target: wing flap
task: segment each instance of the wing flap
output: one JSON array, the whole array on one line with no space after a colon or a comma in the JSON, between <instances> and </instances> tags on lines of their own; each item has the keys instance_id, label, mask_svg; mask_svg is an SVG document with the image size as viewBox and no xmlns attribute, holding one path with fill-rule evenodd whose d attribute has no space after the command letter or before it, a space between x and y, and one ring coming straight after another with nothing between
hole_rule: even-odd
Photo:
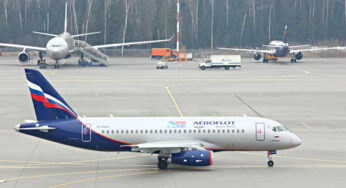
<instances>
[{"instance_id":1,"label":"wing flap","mask_svg":"<svg viewBox=\"0 0 346 188\"><path fill-rule=\"evenodd\" d=\"M275 52L274 50L268 50L252 49L248 49L232 48L216 48L219 49L224 50L235 51L250 52L266 53L267 53L271 54Z\"/></svg>"}]
</instances>

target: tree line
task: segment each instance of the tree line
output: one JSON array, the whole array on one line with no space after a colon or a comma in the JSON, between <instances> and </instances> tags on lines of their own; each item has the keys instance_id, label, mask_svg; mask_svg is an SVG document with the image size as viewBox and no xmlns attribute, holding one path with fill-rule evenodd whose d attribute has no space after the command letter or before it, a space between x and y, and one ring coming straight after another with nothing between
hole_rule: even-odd
<instances>
[{"instance_id":1,"label":"tree line","mask_svg":"<svg viewBox=\"0 0 346 188\"><path fill-rule=\"evenodd\" d=\"M288 24L288 42L295 44L324 44L345 45L346 37L346 0L180 0L180 44L189 49L203 49L221 47L255 47L267 43L271 40L282 40L284 26ZM167 38L176 33L176 0L68 0L68 31L73 34L98 31L103 32L98 35L81 38L91 44L101 44L148 40L161 39ZM0 0L0 42L5 42L43 46L49 38L35 35L31 31L37 31L58 34L63 32L65 1L61 0ZM175 48L175 41L164 44L158 44L130 47L133 48L166 47Z\"/></svg>"}]
</instances>

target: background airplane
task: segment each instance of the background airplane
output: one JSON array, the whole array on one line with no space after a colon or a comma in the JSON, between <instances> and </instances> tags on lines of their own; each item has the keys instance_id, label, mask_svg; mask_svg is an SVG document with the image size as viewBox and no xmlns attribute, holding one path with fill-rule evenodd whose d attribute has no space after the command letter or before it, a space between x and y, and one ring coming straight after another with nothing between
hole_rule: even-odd
<instances>
[{"instance_id":1,"label":"background airplane","mask_svg":"<svg viewBox=\"0 0 346 188\"><path fill-rule=\"evenodd\" d=\"M20 62L24 64L29 62L31 58L30 57L29 51L38 51L39 53L40 60L38 60L38 64L41 62L46 62L43 60L44 54L51 58L55 60L55 68L59 68L59 60L70 57L74 54L81 56L79 62L81 62L84 66L86 62L84 59L84 56L88 57L92 61L100 64L101 65L106 65L108 64L106 55L97 49L125 46L145 44L154 43L167 42L172 40L173 36L169 39L162 40L142 41L136 42L120 43L100 45L92 46L85 42L80 40L75 40L75 38L88 35L97 34L101 32L86 33L84 34L72 35L67 32L67 2L65 5L65 13L64 32L58 35L54 34L38 32L32 32L36 34L54 37L47 42L46 47L39 47L24 45L4 43L0 43L0 46L16 48L20 48L24 50L18 54L18 58ZM41 64L45 66L45 63Z\"/></svg>"},{"instance_id":2,"label":"background airplane","mask_svg":"<svg viewBox=\"0 0 346 188\"><path fill-rule=\"evenodd\" d=\"M289 55L290 55L291 59L291 63L295 63L297 59L298 60L301 60L303 57L303 52L310 52L328 50L342 50L346 48L344 47L326 47L322 48L316 47L304 49L301 48L309 47L311 45L304 45L290 46L287 42L287 26L286 24L284 31L283 41L275 40L271 41L268 45L261 45L267 49L261 50L263 49L251 49L229 48L217 48L219 49L226 50L239 51L250 52L254 52L253 56L255 60L259 60L262 56L263 53L263 63L268 63L269 58L285 57Z\"/></svg>"},{"instance_id":3,"label":"background airplane","mask_svg":"<svg viewBox=\"0 0 346 188\"><path fill-rule=\"evenodd\" d=\"M213 151L268 151L268 166L273 166L272 155L276 154L276 150L287 149L295 147L301 144L301 140L293 133L289 131L281 124L272 120L256 117L136 117L115 117L93 118L79 117L76 113L57 92L43 76L39 71L31 69L25 69L25 71L36 115L37 121L31 121L15 126L15 130L25 134L80 148L102 151L128 151L158 154L158 168L162 169L166 169L168 165L168 158L172 163L190 166L208 166L212 164L213 156Z\"/></svg>"}]
</instances>

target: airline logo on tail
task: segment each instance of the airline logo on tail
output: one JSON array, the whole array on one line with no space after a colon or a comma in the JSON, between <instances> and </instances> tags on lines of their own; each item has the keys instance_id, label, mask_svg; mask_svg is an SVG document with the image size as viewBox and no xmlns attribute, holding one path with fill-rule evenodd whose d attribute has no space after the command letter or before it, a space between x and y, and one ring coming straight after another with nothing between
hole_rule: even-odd
<instances>
[{"instance_id":1,"label":"airline logo on tail","mask_svg":"<svg viewBox=\"0 0 346 188\"><path fill-rule=\"evenodd\" d=\"M283 42L286 43L288 43L286 41L287 29L287 25L285 25L284 33Z\"/></svg>"},{"instance_id":2,"label":"airline logo on tail","mask_svg":"<svg viewBox=\"0 0 346 188\"><path fill-rule=\"evenodd\" d=\"M65 111L69 113L74 116L77 116L72 110L57 99L47 94L42 91L41 87L28 81L28 84L31 96L34 100L38 101L43 103L45 107L50 108L57 108Z\"/></svg>"}]
</instances>

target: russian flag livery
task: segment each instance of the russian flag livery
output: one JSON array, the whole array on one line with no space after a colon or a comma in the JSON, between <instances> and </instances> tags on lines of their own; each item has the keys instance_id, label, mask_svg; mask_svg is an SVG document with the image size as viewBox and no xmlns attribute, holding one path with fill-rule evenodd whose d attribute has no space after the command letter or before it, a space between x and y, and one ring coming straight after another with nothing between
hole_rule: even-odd
<instances>
[{"instance_id":1,"label":"russian flag livery","mask_svg":"<svg viewBox=\"0 0 346 188\"><path fill-rule=\"evenodd\" d=\"M77 117L77 115L72 109L58 93L49 83L43 76L40 72L35 70L29 69L25 69L27 79L30 92L33 102L36 116L38 121L53 120L73 119Z\"/></svg>"},{"instance_id":2,"label":"russian flag livery","mask_svg":"<svg viewBox=\"0 0 346 188\"><path fill-rule=\"evenodd\" d=\"M285 25L284 33L283 42L286 43L287 43L286 39L287 31L287 25Z\"/></svg>"}]
</instances>

